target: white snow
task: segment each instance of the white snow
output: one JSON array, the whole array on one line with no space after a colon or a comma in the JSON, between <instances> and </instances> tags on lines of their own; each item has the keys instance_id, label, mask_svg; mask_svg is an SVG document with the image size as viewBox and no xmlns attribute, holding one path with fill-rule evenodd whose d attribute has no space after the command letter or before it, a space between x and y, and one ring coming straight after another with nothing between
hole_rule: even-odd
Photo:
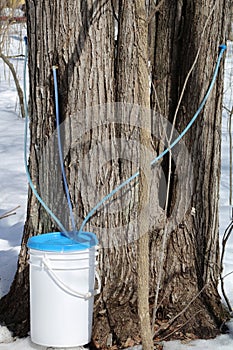
<instances>
[{"instance_id":1,"label":"white snow","mask_svg":"<svg viewBox=\"0 0 233 350\"><path fill-rule=\"evenodd\" d=\"M24 122L19 115L19 105L13 81L8 70L0 59L0 215L19 206L21 206L15 210L16 214L0 220L0 298L8 292L13 279L16 268L17 261L26 213L27 187L27 183L23 161L23 152ZM222 143L222 168L220 202L220 235L222 236L226 227L230 221L231 214L229 202L229 144L228 123L229 117L225 110L223 116ZM228 324L230 329L230 333L225 335L220 335L216 339L208 340L197 340L185 343L178 341L164 342L164 350L187 350L191 348L197 350L207 349L228 350L232 349L233 345L233 321ZM0 350L21 350L36 349L45 350L45 348L32 343L29 337L22 339L14 339L6 327L0 326ZM233 49L233 44L228 41L228 48L225 72L225 86L224 105L231 110L233 103L233 61L232 57ZM18 25L12 25L7 46L5 48L8 54L14 54L23 53L23 37L25 34L25 28L23 24ZM233 271L233 236L229 239L224 262L224 274ZM225 280L226 290L231 303L233 306L233 275L229 275ZM11 59L15 65L22 84L23 59Z\"/></svg>"},{"instance_id":2,"label":"white snow","mask_svg":"<svg viewBox=\"0 0 233 350\"><path fill-rule=\"evenodd\" d=\"M0 343L9 343L13 342L13 339L11 333L8 329L7 327L3 326L1 327L0 325Z\"/></svg>"},{"instance_id":3,"label":"white snow","mask_svg":"<svg viewBox=\"0 0 233 350\"><path fill-rule=\"evenodd\" d=\"M0 297L7 293L13 278L15 271L25 217L26 209L27 183L23 163L24 122L19 115L19 105L16 93L15 86L8 69L0 58L0 139L0 215L1 215L19 206L19 208L15 210L16 214L0 220L0 243L1 251L0 255L1 259L0 276ZM22 52L22 43L20 39L25 31L24 25L11 26L8 43L5 48L6 54L15 55ZM23 64L23 59L12 59L18 73L21 82L22 82Z\"/></svg>"}]
</instances>

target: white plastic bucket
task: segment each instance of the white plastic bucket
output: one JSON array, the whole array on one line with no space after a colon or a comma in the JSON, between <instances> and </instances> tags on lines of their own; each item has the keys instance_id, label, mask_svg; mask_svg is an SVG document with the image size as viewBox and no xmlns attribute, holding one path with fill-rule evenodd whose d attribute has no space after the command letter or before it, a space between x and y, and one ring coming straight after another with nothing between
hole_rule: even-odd
<instances>
[{"instance_id":1,"label":"white plastic bucket","mask_svg":"<svg viewBox=\"0 0 233 350\"><path fill-rule=\"evenodd\" d=\"M73 241L66 237L61 233L57 232L35 236L29 239L28 243L30 258L30 310L31 332L31 339L34 343L45 346L58 347L74 347L84 345L90 342L91 338L92 320L94 295L98 294L100 290L100 280L95 270L97 263L97 257L98 253L97 241L94 234L90 233L83 233L81 243ZM94 288L96 276L99 285L96 291Z\"/></svg>"}]
</instances>

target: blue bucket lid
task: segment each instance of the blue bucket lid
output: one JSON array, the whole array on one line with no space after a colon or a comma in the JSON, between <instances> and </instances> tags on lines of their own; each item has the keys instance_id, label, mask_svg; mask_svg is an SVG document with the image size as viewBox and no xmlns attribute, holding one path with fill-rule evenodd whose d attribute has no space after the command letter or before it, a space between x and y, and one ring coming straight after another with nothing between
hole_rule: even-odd
<instances>
[{"instance_id":1,"label":"blue bucket lid","mask_svg":"<svg viewBox=\"0 0 233 350\"><path fill-rule=\"evenodd\" d=\"M77 241L71 239L61 232L53 232L30 237L27 244L28 248L37 250L55 252L65 252L78 251L88 249L98 244L97 238L95 234L90 232L82 232L77 234Z\"/></svg>"}]
</instances>

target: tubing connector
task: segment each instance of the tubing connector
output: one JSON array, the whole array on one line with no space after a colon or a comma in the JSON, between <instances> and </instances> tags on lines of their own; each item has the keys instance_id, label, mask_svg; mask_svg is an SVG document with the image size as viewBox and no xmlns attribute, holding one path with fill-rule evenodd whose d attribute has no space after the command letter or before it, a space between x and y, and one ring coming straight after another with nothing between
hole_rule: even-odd
<instances>
[{"instance_id":1,"label":"tubing connector","mask_svg":"<svg viewBox=\"0 0 233 350\"><path fill-rule=\"evenodd\" d=\"M89 293L86 293L84 299L86 300L90 299L93 295L91 292L87 292Z\"/></svg>"},{"instance_id":2,"label":"tubing connector","mask_svg":"<svg viewBox=\"0 0 233 350\"><path fill-rule=\"evenodd\" d=\"M24 36L24 41L26 46L28 44L28 40L27 36Z\"/></svg>"},{"instance_id":3,"label":"tubing connector","mask_svg":"<svg viewBox=\"0 0 233 350\"><path fill-rule=\"evenodd\" d=\"M223 44L221 44L220 46L219 44L219 49L223 51L225 51L227 49L227 45Z\"/></svg>"}]
</instances>

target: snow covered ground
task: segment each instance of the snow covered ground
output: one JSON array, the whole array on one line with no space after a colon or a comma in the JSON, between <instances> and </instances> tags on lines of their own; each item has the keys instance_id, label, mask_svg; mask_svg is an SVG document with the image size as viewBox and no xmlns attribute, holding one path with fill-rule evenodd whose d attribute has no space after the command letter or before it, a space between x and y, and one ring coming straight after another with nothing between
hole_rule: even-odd
<instances>
[{"instance_id":1,"label":"snow covered ground","mask_svg":"<svg viewBox=\"0 0 233 350\"><path fill-rule=\"evenodd\" d=\"M8 292L16 269L17 260L26 212L27 184L23 162L23 152L24 122L19 116L19 105L16 94L14 84L8 70L0 59L0 215L19 206L15 211L15 215L12 215L0 220L0 298ZM223 112L222 147L222 169L220 203L220 234L223 235L225 229L230 221L229 190L229 139L228 128L229 116L226 111ZM191 347L196 350L206 349L229 350L233 348L233 322L229 322L229 326L231 330L230 334L220 336L212 340L198 340L186 343L182 343L178 341L164 342L164 350L187 350ZM31 349L44 350L44 347L36 345L31 342L30 337L23 339L13 339L6 327L0 327L0 350L26 350ZM228 48L226 65L225 70L225 91L224 104L228 109L232 109L233 103L233 44L228 41ZM23 46L22 41L25 34L25 28L23 24L11 26L10 39L6 48L8 54L12 54L23 53ZM224 263L224 274L233 271L233 235L229 241L226 251ZM233 306L233 275L229 275L225 280L226 290ZM23 59L18 58L10 60L17 66L17 71L22 83Z\"/></svg>"},{"instance_id":2,"label":"snow covered ground","mask_svg":"<svg viewBox=\"0 0 233 350\"><path fill-rule=\"evenodd\" d=\"M0 58L0 154L0 216L9 211L19 206L19 208L15 210L16 214L0 220L0 247L1 251L0 256L1 262L0 285L0 297L8 292L15 270L25 217L26 207L27 185L23 163L24 122L19 115L19 104L16 95L15 86L8 69ZM22 24L19 26L12 26L8 45L11 43L16 52L10 46L5 48L7 55L15 55L20 51L22 54L22 43L20 39L26 31ZM23 77L23 58L10 60L15 64L19 77ZM18 30L18 28L22 33L19 37Z\"/></svg>"}]
</instances>

